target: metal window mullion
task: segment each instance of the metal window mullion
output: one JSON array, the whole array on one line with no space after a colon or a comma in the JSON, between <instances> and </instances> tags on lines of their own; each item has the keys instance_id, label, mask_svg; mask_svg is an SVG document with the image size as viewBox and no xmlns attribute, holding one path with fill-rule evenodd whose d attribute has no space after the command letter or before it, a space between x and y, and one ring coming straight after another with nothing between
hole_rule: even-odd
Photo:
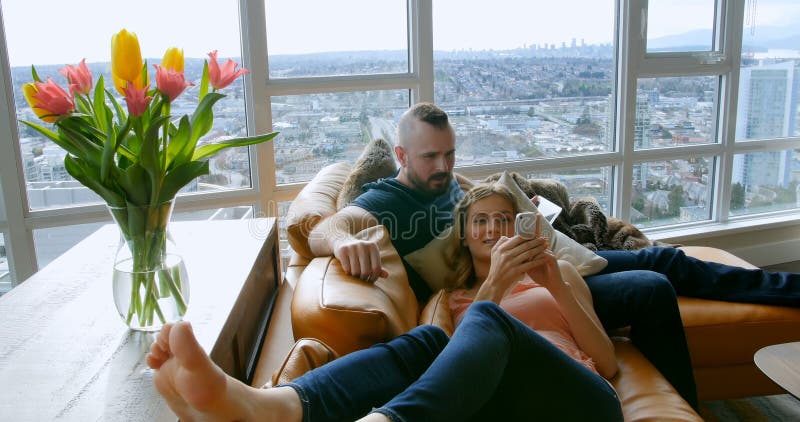
<instances>
[{"instance_id":1,"label":"metal window mullion","mask_svg":"<svg viewBox=\"0 0 800 422\"><path fill-rule=\"evenodd\" d=\"M739 154L751 152L773 151L790 149L800 147L800 138L796 137L792 137L790 138L779 138L759 140L755 140L739 141L730 146L731 151L735 154Z\"/></svg>"},{"instance_id":2,"label":"metal window mullion","mask_svg":"<svg viewBox=\"0 0 800 422\"><path fill-rule=\"evenodd\" d=\"M353 75L334 77L316 77L289 79L282 79L268 80L265 88L269 96L308 94L334 92L400 89L408 89L416 87L418 80L413 75L405 74L388 74L384 75Z\"/></svg>"},{"instance_id":3,"label":"metal window mullion","mask_svg":"<svg viewBox=\"0 0 800 422\"><path fill-rule=\"evenodd\" d=\"M619 0L619 14L617 34L618 67L617 84L617 112L616 125L617 147L621 154L622 159L620 164L614 173L615 183L613 208L617 217L627 222L630 218L630 208L633 187L634 145L634 133L637 83L639 58L644 56L644 34L643 27L646 23L645 9L647 0Z\"/></svg>"},{"instance_id":4,"label":"metal window mullion","mask_svg":"<svg viewBox=\"0 0 800 422\"><path fill-rule=\"evenodd\" d=\"M54 227L105 221L110 221L110 215L105 204L92 204L76 207L54 208L31 211L25 219L24 224L27 229L32 230L50 227ZM230 207L258 201L262 195L250 189L244 189L234 192L217 192L206 194L180 195L175 205L175 212L179 212Z\"/></svg>"},{"instance_id":5,"label":"metal window mullion","mask_svg":"<svg viewBox=\"0 0 800 422\"><path fill-rule=\"evenodd\" d=\"M734 155L736 150L735 136L738 107L738 98L739 78L741 66L741 51L743 36L744 1L734 1L718 0L725 6L719 21L723 27L723 33L720 38L721 44L721 49L724 53L727 61L731 64L730 69L723 77L722 93L720 93L718 126L719 140L724 150L718 159L718 169L715 174L715 197L712 219L721 223L726 223L730 218L730 203L732 188L732 175Z\"/></svg>"},{"instance_id":6,"label":"metal window mullion","mask_svg":"<svg viewBox=\"0 0 800 422\"><path fill-rule=\"evenodd\" d=\"M0 187L6 207L6 222L7 226L5 243L13 286L20 283L36 272L38 268L32 231L25 229L25 218L27 210L27 196L25 190L25 182L20 161L19 136L16 124L15 106L14 99L3 19L0 19L0 169L2 175L0 179Z\"/></svg>"},{"instance_id":7,"label":"metal window mullion","mask_svg":"<svg viewBox=\"0 0 800 422\"><path fill-rule=\"evenodd\" d=\"M726 60L718 63L701 63L695 58L685 57L687 58L646 58L638 63L637 78L644 78L669 77L681 77L704 76L720 75L730 71L731 65L730 61Z\"/></svg>"},{"instance_id":8,"label":"metal window mullion","mask_svg":"<svg viewBox=\"0 0 800 422\"><path fill-rule=\"evenodd\" d=\"M520 173L538 173L563 171L585 169L599 167L618 166L621 161L621 154L617 153L603 153L595 156L560 157L538 160L532 160L494 163L457 167L455 172L474 180L484 178L490 175L505 171L512 171Z\"/></svg>"},{"instance_id":9,"label":"metal window mullion","mask_svg":"<svg viewBox=\"0 0 800 422\"><path fill-rule=\"evenodd\" d=\"M408 43L410 71L416 78L416 85L412 91L411 103L424 102L434 102L433 65L433 33L432 2L425 0L408 0L408 20L409 26Z\"/></svg>"},{"instance_id":10,"label":"metal window mullion","mask_svg":"<svg viewBox=\"0 0 800 422\"><path fill-rule=\"evenodd\" d=\"M272 130L272 123L270 101L266 88L269 75L265 1L239 0L240 30L243 62L250 71L245 88L247 126L248 134L252 135L268 133ZM273 142L266 142L250 148L251 177L254 194L260 198L256 202L256 213L271 215L269 206L276 184L274 150Z\"/></svg>"},{"instance_id":11,"label":"metal window mullion","mask_svg":"<svg viewBox=\"0 0 800 422\"><path fill-rule=\"evenodd\" d=\"M705 157L713 155L720 155L723 151L723 147L717 143L691 146L682 146L658 148L639 150L635 150L632 154L635 162L641 162L663 160L683 159L697 157Z\"/></svg>"}]
</instances>

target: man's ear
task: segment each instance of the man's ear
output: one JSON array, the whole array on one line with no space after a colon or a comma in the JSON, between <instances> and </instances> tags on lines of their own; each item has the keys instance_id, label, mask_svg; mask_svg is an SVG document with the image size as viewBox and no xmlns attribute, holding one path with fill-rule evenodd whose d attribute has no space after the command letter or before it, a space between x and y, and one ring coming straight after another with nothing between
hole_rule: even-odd
<instances>
[{"instance_id":1,"label":"man's ear","mask_svg":"<svg viewBox=\"0 0 800 422\"><path fill-rule=\"evenodd\" d=\"M406 153L403 147L402 147L398 145L394 147L394 151L396 155L397 159L401 166L401 167L405 167L406 165Z\"/></svg>"}]
</instances>

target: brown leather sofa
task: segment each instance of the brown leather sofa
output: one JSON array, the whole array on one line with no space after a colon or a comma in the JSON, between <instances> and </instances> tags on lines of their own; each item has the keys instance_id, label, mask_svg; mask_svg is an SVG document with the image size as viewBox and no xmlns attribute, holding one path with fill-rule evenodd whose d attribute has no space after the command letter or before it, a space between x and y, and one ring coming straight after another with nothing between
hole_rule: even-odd
<instances>
[{"instance_id":1,"label":"brown leather sofa","mask_svg":"<svg viewBox=\"0 0 800 422\"><path fill-rule=\"evenodd\" d=\"M308 233L324 217L334 213L337 194L349 171L348 164L341 163L326 167L305 187L292 204L287 221L287 230L290 243L294 248L252 385L260 385L286 381L341 355L390 339L422 323L434 323L452 332L449 312L442 312L443 292L436 294L425 307L417 303L409 287L399 258L381 229L370 232L381 245L382 256L390 274L389 278L379 280L373 286L345 274L334 257L311 257L307 242ZM753 353L766 345L800 340L800 309L772 306L732 303L680 297L679 303L689 345L700 401L782 393L782 389L768 379L753 364ZM625 420L702 420L699 416L623 335L614 337L619 370L612 383L620 396ZM712 247L683 247L688 254L702 259L747 267L753 266L729 253ZM306 339L295 344L294 339Z\"/></svg>"}]
</instances>

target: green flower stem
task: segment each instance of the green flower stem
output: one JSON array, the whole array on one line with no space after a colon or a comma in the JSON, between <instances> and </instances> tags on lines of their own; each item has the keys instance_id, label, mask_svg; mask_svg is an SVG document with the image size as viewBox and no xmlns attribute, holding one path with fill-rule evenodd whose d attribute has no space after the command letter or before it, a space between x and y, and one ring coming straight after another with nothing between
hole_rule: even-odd
<instances>
[{"instance_id":1,"label":"green flower stem","mask_svg":"<svg viewBox=\"0 0 800 422\"><path fill-rule=\"evenodd\" d=\"M162 151L167 151L169 135L170 123L168 119L163 125L163 130ZM170 115L171 105L168 97L165 95L161 98L164 98L164 115ZM164 154L160 154L161 162L161 169L166 170L167 164L167 153L162 153Z\"/></svg>"},{"instance_id":2,"label":"green flower stem","mask_svg":"<svg viewBox=\"0 0 800 422\"><path fill-rule=\"evenodd\" d=\"M186 311L187 307L181 291L180 271L176 269L174 276L169 273L171 272L161 269L163 270L159 270L160 279L165 285L170 294L174 297L180 315L184 315Z\"/></svg>"},{"instance_id":3,"label":"green flower stem","mask_svg":"<svg viewBox=\"0 0 800 422\"><path fill-rule=\"evenodd\" d=\"M130 205L126 208L112 210L128 249L131 253L132 265L131 281L132 285L130 307L127 312L126 323L130 324L134 317L140 326L151 326L156 317L164 324L166 319L158 299L173 296L179 315L185 315L187 304L182 292L182 284L180 268L171 269L166 267L167 259L168 221L171 214L171 203L166 203L137 207Z\"/></svg>"}]
</instances>

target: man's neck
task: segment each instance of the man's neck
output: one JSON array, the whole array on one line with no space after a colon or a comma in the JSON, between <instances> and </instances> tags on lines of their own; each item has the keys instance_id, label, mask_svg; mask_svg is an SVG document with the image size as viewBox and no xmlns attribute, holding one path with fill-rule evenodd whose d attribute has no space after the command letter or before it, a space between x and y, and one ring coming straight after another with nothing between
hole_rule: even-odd
<instances>
[{"instance_id":1,"label":"man's neck","mask_svg":"<svg viewBox=\"0 0 800 422\"><path fill-rule=\"evenodd\" d=\"M396 180L405 186L416 191L418 190L410 183L410 181L406 175L402 168L401 168L396 177Z\"/></svg>"}]
</instances>

